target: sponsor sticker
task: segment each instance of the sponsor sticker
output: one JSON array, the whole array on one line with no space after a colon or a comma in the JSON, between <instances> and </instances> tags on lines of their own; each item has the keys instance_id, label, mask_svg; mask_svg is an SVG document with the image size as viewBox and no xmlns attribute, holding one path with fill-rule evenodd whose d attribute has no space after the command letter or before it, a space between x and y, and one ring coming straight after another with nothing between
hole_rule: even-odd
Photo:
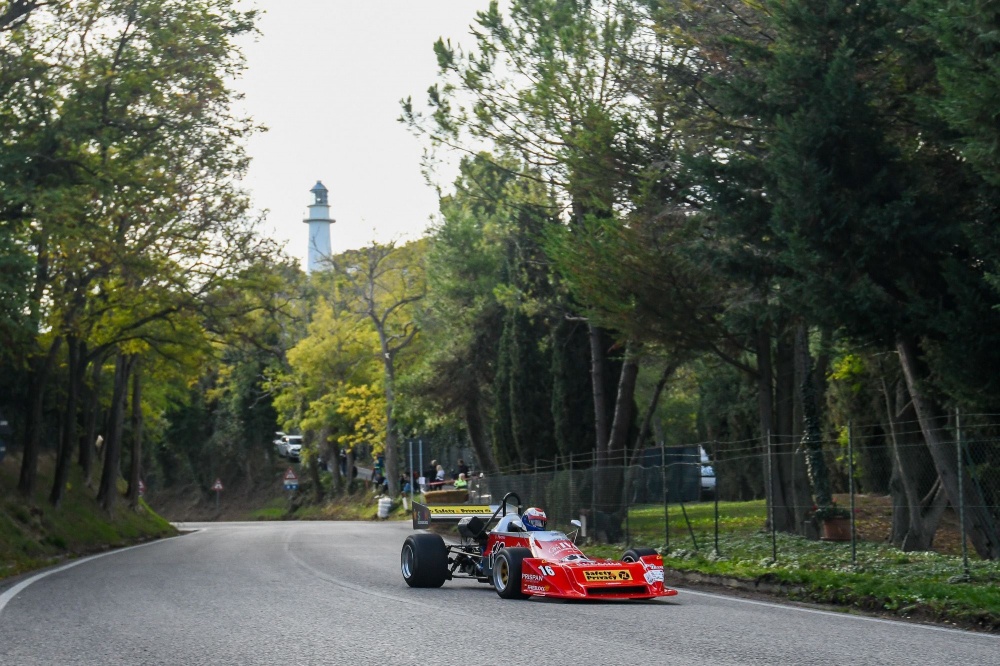
<instances>
[{"instance_id":1,"label":"sponsor sticker","mask_svg":"<svg viewBox=\"0 0 1000 666\"><path fill-rule=\"evenodd\" d=\"M587 570L583 572L585 580L589 582L629 581L633 580L630 571L623 569L615 569L613 570Z\"/></svg>"},{"instance_id":2,"label":"sponsor sticker","mask_svg":"<svg viewBox=\"0 0 1000 666\"><path fill-rule=\"evenodd\" d=\"M645 572L644 577L647 583L647 584L651 585L657 582L662 583L664 579L664 573L662 569L657 570L650 570Z\"/></svg>"},{"instance_id":3,"label":"sponsor sticker","mask_svg":"<svg viewBox=\"0 0 1000 666\"><path fill-rule=\"evenodd\" d=\"M544 593L548 592L549 588L548 586L531 585L527 585L526 588L527 591L533 593Z\"/></svg>"},{"instance_id":4,"label":"sponsor sticker","mask_svg":"<svg viewBox=\"0 0 1000 666\"><path fill-rule=\"evenodd\" d=\"M542 576L535 574L530 574L526 573L522 575L522 579L527 582L532 583L539 583L544 581L544 578Z\"/></svg>"},{"instance_id":5,"label":"sponsor sticker","mask_svg":"<svg viewBox=\"0 0 1000 666\"><path fill-rule=\"evenodd\" d=\"M482 514L489 515L492 513L489 506L433 506L428 508L432 515L478 515Z\"/></svg>"}]
</instances>

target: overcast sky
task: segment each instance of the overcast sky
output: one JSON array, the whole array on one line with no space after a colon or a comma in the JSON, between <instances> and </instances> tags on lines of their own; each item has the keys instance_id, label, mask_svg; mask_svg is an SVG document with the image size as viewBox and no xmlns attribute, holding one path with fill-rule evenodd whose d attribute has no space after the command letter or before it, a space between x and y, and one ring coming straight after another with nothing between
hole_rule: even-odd
<instances>
[{"instance_id":1,"label":"overcast sky","mask_svg":"<svg viewBox=\"0 0 1000 666\"><path fill-rule=\"evenodd\" d=\"M304 261L307 253L308 227L304 222L314 183L320 179L330 191L331 216L337 221L331 228L332 252L360 247L373 240L413 239L422 235L437 207L436 193L425 184L419 168L424 145L396 120L400 114L399 100L409 95L423 106L426 90L436 79L436 64L432 46L438 36L465 43L475 12L488 6L487 0L258 0L256 4L266 11L258 24L263 36L245 46L248 70L236 87L246 93L245 110L270 130L251 139L248 146L253 162L245 184L257 209L268 209L265 230L287 243L287 253Z\"/></svg>"}]
</instances>

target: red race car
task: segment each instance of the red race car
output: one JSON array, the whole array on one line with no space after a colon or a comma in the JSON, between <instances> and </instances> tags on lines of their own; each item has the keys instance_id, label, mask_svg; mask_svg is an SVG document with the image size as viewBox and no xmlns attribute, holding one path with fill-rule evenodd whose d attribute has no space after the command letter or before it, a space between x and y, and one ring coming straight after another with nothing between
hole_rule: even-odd
<instances>
[{"instance_id":1,"label":"red race car","mask_svg":"<svg viewBox=\"0 0 1000 666\"><path fill-rule=\"evenodd\" d=\"M575 544L575 531L572 538L561 532L544 529L544 514L534 508L520 512L520 497L509 492L499 506L430 506L414 503L413 520L415 529L429 527L433 521L457 522L461 540L459 544L447 544L440 535L428 532L412 534L404 542L401 554L401 569L404 580L410 587L440 587L447 579L468 578L492 585L500 597L507 599L524 599L532 596L568 599L645 599L676 595L678 591L664 586L662 557L651 548L634 548L626 551L620 560L594 559L587 557Z\"/></svg>"}]
</instances>

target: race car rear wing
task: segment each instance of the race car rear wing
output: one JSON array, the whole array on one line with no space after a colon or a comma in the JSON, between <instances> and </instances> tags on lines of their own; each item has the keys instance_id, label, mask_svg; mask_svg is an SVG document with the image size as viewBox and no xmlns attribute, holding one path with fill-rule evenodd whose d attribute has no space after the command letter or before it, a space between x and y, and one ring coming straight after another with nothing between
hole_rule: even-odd
<instances>
[{"instance_id":1,"label":"race car rear wing","mask_svg":"<svg viewBox=\"0 0 1000 666\"><path fill-rule=\"evenodd\" d=\"M412 516L414 529L426 529L433 523L457 523L462 519L468 516L478 516L484 521L489 520L497 511L501 505L425 505L417 502L413 502ZM516 514L518 510L515 505L507 504L507 512Z\"/></svg>"}]
</instances>

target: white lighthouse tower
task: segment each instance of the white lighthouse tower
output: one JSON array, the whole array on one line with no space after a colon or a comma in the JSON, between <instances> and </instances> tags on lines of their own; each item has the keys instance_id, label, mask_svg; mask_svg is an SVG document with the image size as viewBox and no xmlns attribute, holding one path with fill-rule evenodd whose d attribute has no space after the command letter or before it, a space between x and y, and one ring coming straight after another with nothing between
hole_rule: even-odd
<instances>
[{"instance_id":1,"label":"white lighthouse tower","mask_svg":"<svg viewBox=\"0 0 1000 666\"><path fill-rule=\"evenodd\" d=\"M316 184L310 191L314 194L314 202L308 206L309 210L308 218L302 220L309 225L309 238L307 268L307 272L311 273L316 270L322 270L330 267L329 262L331 254L330 225L335 222L330 216L328 200L328 189L318 180Z\"/></svg>"}]
</instances>

